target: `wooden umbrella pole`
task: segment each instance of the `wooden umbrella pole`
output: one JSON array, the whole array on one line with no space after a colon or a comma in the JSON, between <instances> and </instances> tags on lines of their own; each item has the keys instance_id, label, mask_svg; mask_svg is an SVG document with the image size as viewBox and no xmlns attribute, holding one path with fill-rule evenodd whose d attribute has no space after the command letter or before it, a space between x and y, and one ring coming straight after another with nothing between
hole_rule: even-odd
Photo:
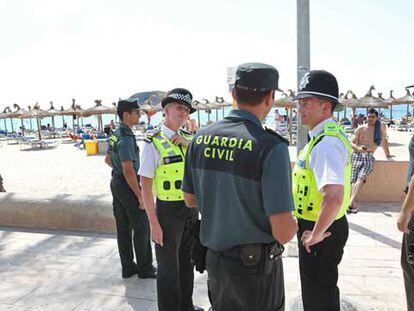
<instances>
[{"instance_id":1,"label":"wooden umbrella pole","mask_svg":"<svg viewBox=\"0 0 414 311\"><path fill-rule=\"evenodd\" d=\"M22 117L21 122L22 136L24 136L24 128L23 119Z\"/></svg>"},{"instance_id":2,"label":"wooden umbrella pole","mask_svg":"<svg viewBox=\"0 0 414 311\"><path fill-rule=\"evenodd\" d=\"M37 117L36 120L37 118L37 122L38 132L39 140L43 139L41 137L41 127L40 118ZM40 145L41 147L41 144Z\"/></svg>"},{"instance_id":3,"label":"wooden umbrella pole","mask_svg":"<svg viewBox=\"0 0 414 311\"><path fill-rule=\"evenodd\" d=\"M201 128L200 117L200 110L197 110L198 123L198 127Z\"/></svg>"}]
</instances>

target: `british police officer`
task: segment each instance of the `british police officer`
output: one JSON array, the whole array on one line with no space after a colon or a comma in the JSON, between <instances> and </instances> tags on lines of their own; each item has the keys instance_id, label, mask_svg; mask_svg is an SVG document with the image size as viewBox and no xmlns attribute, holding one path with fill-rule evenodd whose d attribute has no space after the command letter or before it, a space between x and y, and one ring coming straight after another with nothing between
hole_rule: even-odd
<instances>
[{"instance_id":1,"label":"british police officer","mask_svg":"<svg viewBox=\"0 0 414 311\"><path fill-rule=\"evenodd\" d=\"M192 105L192 95L187 89L177 88L170 91L161 102L165 116L165 122L161 129L148 135L142 151L141 165L139 171L142 187L143 199L150 223L151 237L156 244L155 248L158 270L157 281L158 306L160 311L184 311L203 310L193 306L192 298L194 277L191 259L191 251L194 240L191 231L192 224L196 222L198 215L196 211L188 209L185 205L181 188L184 169L184 161L187 147L192 138L191 134L182 129L188 118L189 114L195 111ZM153 188L155 189L156 201L156 208L154 205Z\"/></svg>"},{"instance_id":2,"label":"british police officer","mask_svg":"<svg viewBox=\"0 0 414 311\"><path fill-rule=\"evenodd\" d=\"M137 101L135 100L119 100L117 107L117 113L120 119L120 127L109 137L109 149L104 161L112 168L111 190L113 198L113 208L116 224L118 249L121 261L122 269L122 277L127 278L137 274L139 278L156 278L156 271L152 264L152 253L150 241L149 223L142 202L142 197L139 182L138 172L139 166L139 150L133 133L131 128L138 123L140 115L139 107ZM134 261L134 248L136 263Z\"/></svg>"},{"instance_id":3,"label":"british police officer","mask_svg":"<svg viewBox=\"0 0 414 311\"><path fill-rule=\"evenodd\" d=\"M332 116L334 110L343 109L338 99L338 84L336 78L329 72L322 70L316 70L306 73L301 81L298 94L296 98L299 102L299 112L302 124L309 129L309 135L311 139L299 154L293 172L293 194L295 202L295 215L298 219L299 261L303 305L305 311L340 311L340 294L337 286L338 276L338 266L342 258L344 247L348 237L348 224L345 214L349 205L351 189L351 145L342 129L334 120Z\"/></svg>"},{"instance_id":4,"label":"british police officer","mask_svg":"<svg viewBox=\"0 0 414 311\"><path fill-rule=\"evenodd\" d=\"M278 88L278 71L272 66L259 63L246 63L237 68L235 86L232 91L233 98L237 101L238 110L233 110L222 120L198 132L189 147L187 154L183 186L186 205L197 208L201 214L200 240L203 245L208 248L206 258L212 309L218 311L284 310L285 301L283 269L281 255L284 244L291 240L296 233L297 225L291 213L294 207L291 191L291 170L287 142L270 129L264 129L261 123L269 112L272 106L275 92Z\"/></svg>"}]
</instances>

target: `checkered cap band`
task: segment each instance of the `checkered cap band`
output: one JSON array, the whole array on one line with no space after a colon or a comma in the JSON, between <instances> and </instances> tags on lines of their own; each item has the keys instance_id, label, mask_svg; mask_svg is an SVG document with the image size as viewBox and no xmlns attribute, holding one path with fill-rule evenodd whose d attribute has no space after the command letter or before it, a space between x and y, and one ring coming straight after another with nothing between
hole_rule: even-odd
<instances>
[{"instance_id":1,"label":"checkered cap band","mask_svg":"<svg viewBox=\"0 0 414 311\"><path fill-rule=\"evenodd\" d=\"M169 94L168 97L171 98L178 100L184 101L191 105L192 101L190 94L185 94L175 93L171 93L173 94Z\"/></svg>"}]
</instances>

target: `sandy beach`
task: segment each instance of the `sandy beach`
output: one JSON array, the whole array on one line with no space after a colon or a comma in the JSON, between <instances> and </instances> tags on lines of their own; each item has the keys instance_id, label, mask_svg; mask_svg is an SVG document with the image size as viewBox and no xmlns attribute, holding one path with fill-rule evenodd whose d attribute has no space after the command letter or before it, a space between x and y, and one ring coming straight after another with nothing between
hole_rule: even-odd
<instances>
[{"instance_id":1,"label":"sandy beach","mask_svg":"<svg viewBox=\"0 0 414 311\"><path fill-rule=\"evenodd\" d=\"M56 149L32 150L24 151L17 145L8 145L6 141L1 141L0 154L0 173L4 179L4 186L8 192L43 194L81 194L106 195L110 194L109 185L111 169L104 164L104 155L87 156L85 150L80 150L73 146L73 143L61 143ZM391 154L396 155L390 161L408 161L408 144L413 134L409 132L401 132L393 130L388 130ZM377 161L387 161L382 148L378 148L374 155ZM289 147L290 155L292 161L296 160L296 146Z\"/></svg>"}]
</instances>

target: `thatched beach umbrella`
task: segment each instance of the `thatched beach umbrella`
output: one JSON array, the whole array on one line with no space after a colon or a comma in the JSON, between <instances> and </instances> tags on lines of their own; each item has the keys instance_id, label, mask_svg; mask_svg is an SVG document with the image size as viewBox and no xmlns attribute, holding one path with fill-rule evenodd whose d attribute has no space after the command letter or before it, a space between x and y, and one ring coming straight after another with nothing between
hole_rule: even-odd
<instances>
[{"instance_id":1,"label":"thatched beach umbrella","mask_svg":"<svg viewBox=\"0 0 414 311\"><path fill-rule=\"evenodd\" d=\"M71 115L72 117L72 126L73 130L75 129L74 118L76 115L77 119L77 124L79 128L79 118L82 114L83 111L80 106L75 104L75 99L72 99L72 106L67 109L63 111L60 111L60 115Z\"/></svg>"},{"instance_id":2,"label":"thatched beach umbrella","mask_svg":"<svg viewBox=\"0 0 414 311\"><path fill-rule=\"evenodd\" d=\"M385 99L385 102L389 105L390 109L390 119L391 121L393 117L392 116L392 109L394 104L395 98L393 95L394 90L390 90L390 94L388 98Z\"/></svg>"},{"instance_id":3,"label":"thatched beach umbrella","mask_svg":"<svg viewBox=\"0 0 414 311\"><path fill-rule=\"evenodd\" d=\"M274 100L273 106L282 108L291 109L296 108L297 104L293 99L295 95L293 91L294 90L288 89L287 93L283 92L282 95L282 97L276 100Z\"/></svg>"},{"instance_id":4,"label":"thatched beach umbrella","mask_svg":"<svg viewBox=\"0 0 414 311\"><path fill-rule=\"evenodd\" d=\"M410 93L409 88L410 87L406 87L406 95L402 97L398 98L394 100L393 105L404 104L408 105L407 106L407 117L409 113L409 106L410 104L414 104L414 98L412 94Z\"/></svg>"},{"instance_id":5,"label":"thatched beach umbrella","mask_svg":"<svg viewBox=\"0 0 414 311\"><path fill-rule=\"evenodd\" d=\"M138 101L139 106L140 105L142 110L146 113L148 120L148 124L150 124L151 116L158 112L162 110L161 102L164 97L166 96L166 92L160 91L148 91L146 92L140 92L136 93L130 97L130 98L139 100Z\"/></svg>"},{"instance_id":6,"label":"thatched beach umbrella","mask_svg":"<svg viewBox=\"0 0 414 311\"><path fill-rule=\"evenodd\" d=\"M7 114L7 118L10 118L12 128L12 132L14 131L13 122L13 118L18 118L20 113L19 112L20 108L19 105L15 104L13 104L13 109L14 107L15 111L11 111L11 108L10 110L9 108L10 112Z\"/></svg>"},{"instance_id":7,"label":"thatched beach umbrella","mask_svg":"<svg viewBox=\"0 0 414 311\"><path fill-rule=\"evenodd\" d=\"M19 118L21 121L22 136L23 134L24 136L24 131L25 127L24 126L23 119L27 118L26 116L28 112L31 109L27 110L25 109L20 107L19 105L15 104L14 103L14 108L17 109L15 113L15 117Z\"/></svg>"},{"instance_id":8,"label":"thatched beach umbrella","mask_svg":"<svg viewBox=\"0 0 414 311\"><path fill-rule=\"evenodd\" d=\"M38 132L39 140L41 140L42 139L41 134L41 121L40 121L42 117L47 116L47 114L44 110L40 109L40 107L38 103L36 103L33 108L34 109L29 110L24 116L26 118L35 118L37 123Z\"/></svg>"},{"instance_id":9,"label":"thatched beach umbrella","mask_svg":"<svg viewBox=\"0 0 414 311\"><path fill-rule=\"evenodd\" d=\"M373 108L377 109L382 108L388 109L389 108L389 104L385 102L385 100L381 98L377 97L375 97L372 93L373 90L375 90L375 86L372 85L369 89L369 90L364 96L364 97L358 99L359 103L357 104L358 108L366 108L368 109Z\"/></svg>"},{"instance_id":10,"label":"thatched beach umbrella","mask_svg":"<svg viewBox=\"0 0 414 311\"><path fill-rule=\"evenodd\" d=\"M198 124L200 128L201 126L200 111L208 109L207 105L197 100L195 100L192 102L192 106L197 110L197 114Z\"/></svg>"},{"instance_id":11,"label":"thatched beach umbrella","mask_svg":"<svg viewBox=\"0 0 414 311\"><path fill-rule=\"evenodd\" d=\"M88 117L94 115L98 116L98 130L103 130L103 126L102 115L105 114L115 114L116 112L116 108L112 106L113 107L109 107L102 105L102 100L95 100L95 106L92 107L84 110L82 113L83 118L84 117Z\"/></svg>"},{"instance_id":12,"label":"thatched beach umbrella","mask_svg":"<svg viewBox=\"0 0 414 311\"><path fill-rule=\"evenodd\" d=\"M224 118L224 111L225 107L231 107L232 105L232 103L228 102L225 101L223 97L220 97L216 96L215 98L215 102L214 102L217 106L221 108L222 112L222 118Z\"/></svg>"},{"instance_id":13,"label":"thatched beach umbrella","mask_svg":"<svg viewBox=\"0 0 414 311\"><path fill-rule=\"evenodd\" d=\"M295 95L294 91L288 88L287 93L283 92L282 97L274 101L273 106L283 108L285 108L287 112L288 116L289 124L288 128L290 141L292 142L292 113L293 109L297 107L297 102L292 99L296 96Z\"/></svg>"},{"instance_id":14,"label":"thatched beach umbrella","mask_svg":"<svg viewBox=\"0 0 414 311\"><path fill-rule=\"evenodd\" d=\"M5 107L5 108L1 114L0 112L0 119L3 119L4 123L5 132L6 130L7 132L7 127L6 120L8 117L8 115L11 111L9 106Z\"/></svg>"},{"instance_id":15,"label":"thatched beach umbrella","mask_svg":"<svg viewBox=\"0 0 414 311\"><path fill-rule=\"evenodd\" d=\"M56 110L53 104L53 101L50 101L50 107L49 109L45 111L48 117L51 117L52 121L52 128L55 129L55 122L54 117L58 115L60 115L60 111Z\"/></svg>"}]
</instances>

